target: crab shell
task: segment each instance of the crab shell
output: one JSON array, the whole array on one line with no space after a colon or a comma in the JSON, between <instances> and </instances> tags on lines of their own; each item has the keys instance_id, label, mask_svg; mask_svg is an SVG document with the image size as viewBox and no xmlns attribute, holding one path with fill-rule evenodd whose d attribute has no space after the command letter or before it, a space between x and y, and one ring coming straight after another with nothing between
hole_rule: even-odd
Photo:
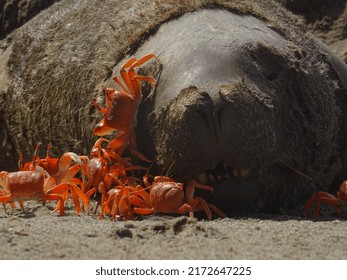
<instances>
[{"instance_id":1,"label":"crab shell","mask_svg":"<svg viewBox=\"0 0 347 280\"><path fill-rule=\"evenodd\" d=\"M43 172L21 171L19 172L13 172L9 173L5 172L1 172L0 175L2 179L1 185L4 186L5 190L11 194L11 200L15 201L24 200L31 200L40 198L44 191L45 175Z\"/></svg>"}]
</instances>

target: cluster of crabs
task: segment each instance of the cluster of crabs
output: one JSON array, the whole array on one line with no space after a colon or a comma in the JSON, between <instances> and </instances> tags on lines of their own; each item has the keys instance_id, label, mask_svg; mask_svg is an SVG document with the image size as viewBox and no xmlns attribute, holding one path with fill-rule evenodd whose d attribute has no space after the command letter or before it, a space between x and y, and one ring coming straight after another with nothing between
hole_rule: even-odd
<instances>
[{"instance_id":1,"label":"cluster of crabs","mask_svg":"<svg viewBox=\"0 0 347 280\"><path fill-rule=\"evenodd\" d=\"M94 127L93 134L100 137L94 145L89 156L80 156L72 152L66 152L59 158L51 157L51 144L47 148L47 155L44 159L39 157L39 146L36 146L32 161L24 163L22 155L19 160L19 171L15 172L0 171L0 200L7 214L6 204L16 209L15 202L24 210L23 200L58 201L53 212L60 211L60 215L64 215L64 206L67 200L72 199L77 215L84 209L89 213L90 209L90 201L93 196L97 201L94 213L100 208L99 219L107 215L116 220L131 220L141 215L147 215L157 213L174 213L181 214L188 213L190 217L194 217L194 212L203 211L210 220L214 214L222 219L227 216L215 206L207 202L203 198L194 196L194 189L199 188L209 192L213 191L212 187L190 180L185 187L185 196L183 183L176 182L173 178L162 176L154 176L147 173L141 178L132 175L137 171L147 172L149 168L133 164L130 157L124 157L124 152L127 148L135 156L145 162L151 162L136 149L135 142L134 123L139 104L142 97L142 82L150 83L153 91L157 82L152 76L139 76L135 69L152 59L159 60L154 54L148 54L138 60L134 58L129 59L120 67L120 78L114 75L113 79L118 86L119 90L107 87L103 88L106 98L106 108L101 108L94 99L92 103L105 117ZM336 207L336 212L340 211L340 207L346 205L347 197L347 180L341 186L336 197L328 193L322 192L314 193L308 201L304 209L304 214L307 214L312 204L316 204L313 211L314 216L319 217L320 202L326 203ZM112 141L102 137L117 132Z\"/></svg>"},{"instance_id":2,"label":"cluster of crabs","mask_svg":"<svg viewBox=\"0 0 347 280\"><path fill-rule=\"evenodd\" d=\"M78 215L82 210L90 211L90 201L93 196L97 201L95 212L100 208L99 218L109 215L111 219L124 220L131 220L140 215L147 215L157 213L174 213L181 214L188 213L190 217L194 217L194 212L204 211L208 219L212 219L213 213L222 219L226 215L215 206L208 203L202 198L194 196L194 189L199 188L211 192L213 188L191 180L186 184L184 193L184 185L169 177L163 176L153 176L147 173L141 178L132 176L134 171L141 170L147 172L148 168L132 164L131 158L123 156L125 150L129 149L130 153L145 162L151 162L135 148L134 123L139 104L142 98L141 87L142 81L150 84L153 90L156 84L155 78L148 76L139 76L134 69L152 59L159 61L155 54L149 54L139 59L131 58L120 67L120 78L114 75L113 79L121 90L105 87L103 88L106 98L106 108L101 108L94 99L92 103L105 117L94 127L93 134L100 137L94 145L89 156L81 156L71 152L66 152L59 158L51 157L51 145L47 149L47 155L44 159L39 157L39 145L35 150L32 161L25 163L20 155L18 172L0 172L0 200L6 212L6 203L15 208L16 201L24 211L23 201L28 200L48 201L53 200L59 201L52 212L60 211L60 215L64 215L64 204L71 198L73 202ZM111 140L102 137L116 132L115 137Z\"/></svg>"}]
</instances>

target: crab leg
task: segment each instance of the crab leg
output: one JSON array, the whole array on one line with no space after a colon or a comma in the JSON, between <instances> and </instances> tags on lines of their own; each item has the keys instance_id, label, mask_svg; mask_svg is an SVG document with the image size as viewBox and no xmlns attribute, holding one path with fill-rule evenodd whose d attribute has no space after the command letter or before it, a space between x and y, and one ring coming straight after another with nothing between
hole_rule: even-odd
<instances>
[{"instance_id":1,"label":"crab leg","mask_svg":"<svg viewBox=\"0 0 347 280\"><path fill-rule=\"evenodd\" d=\"M195 188L198 188L203 189L208 191L213 192L213 187L205 185L198 183L197 182L192 180L192 181L189 182L186 188L186 197L187 201L190 201L194 196L194 192Z\"/></svg>"},{"instance_id":2,"label":"crab leg","mask_svg":"<svg viewBox=\"0 0 347 280\"><path fill-rule=\"evenodd\" d=\"M136 149L136 139L135 132L132 130L130 133L130 139L129 148L130 152L138 158L142 160L143 161L151 163L149 162L152 162L148 159L140 152Z\"/></svg>"},{"instance_id":3,"label":"crab leg","mask_svg":"<svg viewBox=\"0 0 347 280\"><path fill-rule=\"evenodd\" d=\"M133 99L134 99L133 95L128 92L129 90L130 89L126 89L126 87L121 83L120 79L116 76L114 76L113 79L121 88L125 94L126 94Z\"/></svg>"},{"instance_id":4,"label":"crab leg","mask_svg":"<svg viewBox=\"0 0 347 280\"><path fill-rule=\"evenodd\" d=\"M132 81L138 81L136 82L143 81L147 82L151 84L152 88L154 88L156 84L156 80L152 77L148 76L143 76L137 75L132 78Z\"/></svg>"},{"instance_id":5,"label":"crab leg","mask_svg":"<svg viewBox=\"0 0 347 280\"><path fill-rule=\"evenodd\" d=\"M137 58L132 58L122 65L120 72L122 78L126 85L129 89L131 93L135 95L135 98L140 99L141 97L141 92L140 83L135 79L134 78L136 75L134 68L138 67L146 62L151 59L154 58L159 59L153 54L148 54L138 60L135 59ZM128 72L124 69L129 68Z\"/></svg>"},{"instance_id":6,"label":"crab leg","mask_svg":"<svg viewBox=\"0 0 347 280\"><path fill-rule=\"evenodd\" d=\"M99 219L102 219L104 213L108 214L112 214L111 213L112 206L110 208L110 206L111 202L113 206L113 204L115 201L117 193L120 191L120 188L114 188L110 190L109 190L105 196L105 200L101 205L101 210L99 215ZM98 204L95 210L95 214L100 203L98 201Z\"/></svg>"},{"instance_id":7,"label":"crab leg","mask_svg":"<svg viewBox=\"0 0 347 280\"><path fill-rule=\"evenodd\" d=\"M90 203L88 197L82 192L79 187L73 184L70 184L70 186L71 192L75 192L77 195L82 201L85 206L86 204L87 210L88 214L90 210Z\"/></svg>"},{"instance_id":8,"label":"crab leg","mask_svg":"<svg viewBox=\"0 0 347 280\"><path fill-rule=\"evenodd\" d=\"M203 199L199 197L194 197L193 199L189 200L187 204L190 205L193 211L190 213L189 214L190 218L192 216L194 216L193 212L202 210L205 212L208 219L209 220L211 220L212 216L211 210L210 209L206 201ZM179 209L179 213L181 208L181 206Z\"/></svg>"},{"instance_id":9,"label":"crab leg","mask_svg":"<svg viewBox=\"0 0 347 280\"><path fill-rule=\"evenodd\" d=\"M89 212L89 208L90 208L89 204L89 200L88 198L76 185L67 183L63 183L61 184L56 186L56 187L49 189L46 193L47 195L51 195L53 193L58 195L61 199L58 204L56 208L52 211L54 212L58 210L56 209L62 209L64 202L62 196L69 190L71 190L71 195L75 205L76 209L76 213L77 215L81 212L81 208L79 203L78 200L78 196L87 207L87 211Z\"/></svg>"},{"instance_id":10,"label":"crab leg","mask_svg":"<svg viewBox=\"0 0 347 280\"><path fill-rule=\"evenodd\" d=\"M0 197L0 202L3 204L4 208L6 204L11 198L11 194L7 194L9 195L4 195Z\"/></svg>"},{"instance_id":11,"label":"crab leg","mask_svg":"<svg viewBox=\"0 0 347 280\"><path fill-rule=\"evenodd\" d=\"M148 54L146 55L132 64L129 69L128 74L129 77L134 89L135 89L135 94L137 95L137 99L138 98L142 97L140 96L141 90L139 80L133 78L137 75L134 69L134 68L138 67L143 64L147 62L149 60L153 58L158 59L154 54Z\"/></svg>"},{"instance_id":12,"label":"crab leg","mask_svg":"<svg viewBox=\"0 0 347 280\"><path fill-rule=\"evenodd\" d=\"M117 215L119 215L125 220L130 220L134 218L133 213L132 204L130 200L130 198L135 189L134 187L129 186L125 186L120 189L120 190L116 195L116 196L112 209L112 216L113 220Z\"/></svg>"},{"instance_id":13,"label":"crab leg","mask_svg":"<svg viewBox=\"0 0 347 280\"><path fill-rule=\"evenodd\" d=\"M309 199L304 208L304 215L306 216L310 207L314 201L316 204L313 211L313 215L316 217L319 217L320 203L321 201L331 205L336 206L336 205L338 201L334 196L330 194L325 192L320 191L315 193L309 198Z\"/></svg>"},{"instance_id":14,"label":"crab leg","mask_svg":"<svg viewBox=\"0 0 347 280\"><path fill-rule=\"evenodd\" d=\"M219 216L221 218L226 218L227 216L218 208L214 205L212 204L208 204L209 208L213 210L213 212Z\"/></svg>"},{"instance_id":15,"label":"crab leg","mask_svg":"<svg viewBox=\"0 0 347 280\"><path fill-rule=\"evenodd\" d=\"M125 149L129 142L129 138L128 134L123 131L118 131L118 132L116 136L107 146L107 150L108 152L111 151L118 154L119 155L123 153Z\"/></svg>"},{"instance_id":16,"label":"crab leg","mask_svg":"<svg viewBox=\"0 0 347 280\"><path fill-rule=\"evenodd\" d=\"M144 188L139 185L138 185L132 193L130 197L130 202L131 200L132 205L142 208L148 208L149 205L151 205L150 197L148 192Z\"/></svg>"},{"instance_id":17,"label":"crab leg","mask_svg":"<svg viewBox=\"0 0 347 280\"><path fill-rule=\"evenodd\" d=\"M78 215L79 215L82 210L79 202L77 193L76 193L75 189L71 188L70 190L71 192L71 196L75 206L77 216Z\"/></svg>"},{"instance_id":18,"label":"crab leg","mask_svg":"<svg viewBox=\"0 0 347 280\"><path fill-rule=\"evenodd\" d=\"M131 58L122 65L120 69L120 74L123 80L131 93L134 94L136 93L137 88L134 88L128 73L125 69L130 67L137 61L135 57Z\"/></svg>"},{"instance_id":19,"label":"crab leg","mask_svg":"<svg viewBox=\"0 0 347 280\"><path fill-rule=\"evenodd\" d=\"M194 218L194 214L193 209L190 204L187 203L183 204L180 208L179 206L178 212L179 214L183 214L187 212L189 213L189 217L192 218Z\"/></svg>"},{"instance_id":20,"label":"crab leg","mask_svg":"<svg viewBox=\"0 0 347 280\"><path fill-rule=\"evenodd\" d=\"M64 216L65 212L64 206L64 202L62 196L59 194L44 194L41 196L41 200L43 201L50 200L55 201L59 200L58 205L59 205L60 215L60 216ZM52 212L52 213L56 211L56 209L55 208Z\"/></svg>"},{"instance_id":21,"label":"crab leg","mask_svg":"<svg viewBox=\"0 0 347 280\"><path fill-rule=\"evenodd\" d=\"M141 208L135 207L134 206L133 211L135 214L144 215L154 214L155 212L155 211L154 207L150 208Z\"/></svg>"}]
</instances>

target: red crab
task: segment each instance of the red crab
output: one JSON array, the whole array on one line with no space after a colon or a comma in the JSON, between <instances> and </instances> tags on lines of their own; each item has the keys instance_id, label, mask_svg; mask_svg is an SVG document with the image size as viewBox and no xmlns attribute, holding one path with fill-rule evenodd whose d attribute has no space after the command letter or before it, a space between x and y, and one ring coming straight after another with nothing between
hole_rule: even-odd
<instances>
[{"instance_id":1,"label":"red crab","mask_svg":"<svg viewBox=\"0 0 347 280\"><path fill-rule=\"evenodd\" d=\"M32 171L5 172L5 171L0 172L0 202L5 206L6 202L11 204L15 201L19 201L21 205L22 201L29 200L35 200L42 201L55 200L59 201L58 206L60 211L60 215L64 215L64 202L63 195L69 192L70 190L73 201L75 205L77 214L81 213L81 207L78 198L80 198L89 211L89 200L84 193L80 190L78 186L72 183L62 183L57 185L55 179L47 174L49 173L40 169L36 169Z\"/></svg>"},{"instance_id":2,"label":"red crab","mask_svg":"<svg viewBox=\"0 0 347 280\"><path fill-rule=\"evenodd\" d=\"M137 187L128 186L123 184L113 188L108 191L104 201L102 204L101 211L99 218L102 218L104 213L111 215L111 219L133 220L134 218L134 213L132 209L133 208L131 202L130 198L132 194L136 193Z\"/></svg>"},{"instance_id":3,"label":"red crab","mask_svg":"<svg viewBox=\"0 0 347 280\"><path fill-rule=\"evenodd\" d=\"M145 188L138 186L129 190L124 196L117 193L117 196L122 197L123 201L115 202L119 204L116 207L130 208L127 210L122 212L130 212L129 216L130 218L132 213L144 215L152 214L157 212L164 213L173 213L182 214L188 212L190 217L194 218L194 212L203 211L206 213L208 220L212 218L211 208L220 218L224 218L227 216L214 205L208 203L203 199L199 197L194 197L194 188L200 188L212 192L214 188L192 181L188 182L186 189L185 202L184 200L183 183L177 183L173 178L162 176L156 176L152 184L149 183L147 174L144 178ZM145 190L149 188L149 193Z\"/></svg>"},{"instance_id":4,"label":"red crab","mask_svg":"<svg viewBox=\"0 0 347 280\"><path fill-rule=\"evenodd\" d=\"M86 194L88 198L97 191L101 193L101 197L95 210L96 211L100 203L102 205L105 200L105 196L108 190L109 190L115 185L124 185L124 182L130 179L127 174L128 171L141 170L148 170L148 168L132 165L128 160L123 158L118 155L116 161L113 153L111 157L106 149L101 147L104 142L108 143L108 139L100 138L96 142L92 149L90 158L81 155L82 163L82 173L84 177L85 187L83 190Z\"/></svg>"},{"instance_id":5,"label":"red crab","mask_svg":"<svg viewBox=\"0 0 347 280\"><path fill-rule=\"evenodd\" d=\"M322 202L326 204L334 206L336 210L336 213L340 213L340 208L343 207L347 207L347 181L343 181L339 188L338 193L337 191L336 197L329 193L321 191L314 193L309 199L304 208L304 215L306 216L311 205L315 202L315 206L313 210L313 216L315 217L319 217L320 205L321 201Z\"/></svg>"},{"instance_id":6,"label":"red crab","mask_svg":"<svg viewBox=\"0 0 347 280\"><path fill-rule=\"evenodd\" d=\"M33 157L33 161L25 163L24 164L22 155L20 155L18 165L20 171L33 171L35 168L40 167L47 171L51 177L52 176L56 180L57 184L64 181L68 181L74 177L80 170L82 162L80 158L77 154L71 152L67 152L63 154L60 158L51 158L51 150L52 146L48 143L47 150L47 154L45 158L41 159L38 155L39 145L36 146Z\"/></svg>"},{"instance_id":7,"label":"red crab","mask_svg":"<svg viewBox=\"0 0 347 280\"><path fill-rule=\"evenodd\" d=\"M126 147L130 144L129 147L132 153L142 160L149 161L141 153L136 150L135 145L135 135L133 129L135 119L140 101L142 97L141 86L141 82L144 81L149 82L154 89L156 83L154 78L149 76L141 76L137 75L134 69L140 66L153 58L159 61L157 57L153 54L148 54L138 60L135 58L131 58L121 66L120 72L124 85L117 76L112 77L122 90L118 90L104 87L104 91L106 95L106 108L101 108L93 99L92 104L105 116L95 127L93 131L96 136L103 136L117 130L118 134L114 140L110 142L108 148L115 150L117 154L121 155Z\"/></svg>"}]
</instances>

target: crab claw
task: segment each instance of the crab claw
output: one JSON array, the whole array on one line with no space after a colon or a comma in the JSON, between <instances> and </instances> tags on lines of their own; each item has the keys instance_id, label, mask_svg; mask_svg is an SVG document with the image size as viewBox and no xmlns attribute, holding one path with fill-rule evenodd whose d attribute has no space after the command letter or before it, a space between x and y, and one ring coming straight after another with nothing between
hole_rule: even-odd
<instances>
[{"instance_id":1,"label":"crab claw","mask_svg":"<svg viewBox=\"0 0 347 280\"><path fill-rule=\"evenodd\" d=\"M72 152L65 152L60 159L59 165L59 169L62 171L63 170L67 170L72 164L74 162L78 164L82 164L82 161L78 155Z\"/></svg>"},{"instance_id":2,"label":"crab claw","mask_svg":"<svg viewBox=\"0 0 347 280\"><path fill-rule=\"evenodd\" d=\"M94 135L98 136L102 136L107 135L115 131L115 129L110 127L105 123L105 119L103 119L94 127L93 131Z\"/></svg>"}]
</instances>

